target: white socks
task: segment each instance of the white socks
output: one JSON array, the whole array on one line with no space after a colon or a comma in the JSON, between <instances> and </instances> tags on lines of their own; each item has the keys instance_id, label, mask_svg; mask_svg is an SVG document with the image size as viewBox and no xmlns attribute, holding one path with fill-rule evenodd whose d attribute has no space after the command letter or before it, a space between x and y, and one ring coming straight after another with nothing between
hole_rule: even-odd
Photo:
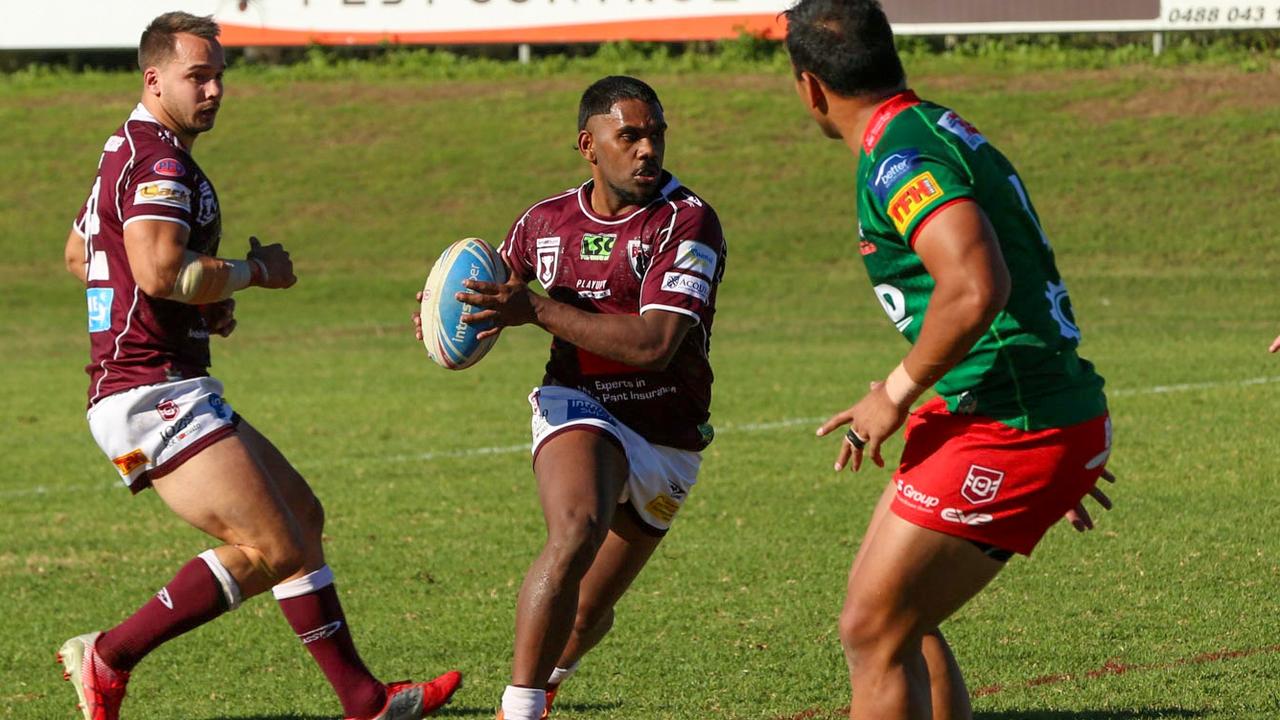
<instances>
[{"instance_id":1,"label":"white socks","mask_svg":"<svg viewBox=\"0 0 1280 720\"><path fill-rule=\"evenodd\" d=\"M541 689L527 688L508 685L505 690L502 697L502 712L505 720L539 720L546 704L546 698L545 691Z\"/></svg>"},{"instance_id":2,"label":"white socks","mask_svg":"<svg viewBox=\"0 0 1280 720\"><path fill-rule=\"evenodd\" d=\"M556 666L548 681L548 685L555 686L559 685L571 677L576 671L580 662L575 662L567 668Z\"/></svg>"}]
</instances>

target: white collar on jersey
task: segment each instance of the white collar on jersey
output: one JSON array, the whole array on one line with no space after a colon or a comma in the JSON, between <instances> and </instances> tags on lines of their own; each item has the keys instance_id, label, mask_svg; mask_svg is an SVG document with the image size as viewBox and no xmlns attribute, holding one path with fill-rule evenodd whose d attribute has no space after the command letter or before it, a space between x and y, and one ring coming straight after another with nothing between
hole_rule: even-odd
<instances>
[{"instance_id":1,"label":"white collar on jersey","mask_svg":"<svg viewBox=\"0 0 1280 720\"><path fill-rule=\"evenodd\" d=\"M578 203L582 213L594 222L605 225L623 224L656 203L666 201L669 195L681 187L681 184L677 177L671 174L670 181L660 190L659 196L649 203L630 214L619 219L607 220L601 218L590 210L588 204L584 202L585 189L591 184L592 180L587 181L580 185L577 194Z\"/></svg>"},{"instance_id":2,"label":"white collar on jersey","mask_svg":"<svg viewBox=\"0 0 1280 720\"><path fill-rule=\"evenodd\" d=\"M129 121L137 121L146 122L159 125L163 133L170 137L178 147L187 152L186 146L178 139L176 135L159 121L142 103L138 103L128 118Z\"/></svg>"}]
</instances>

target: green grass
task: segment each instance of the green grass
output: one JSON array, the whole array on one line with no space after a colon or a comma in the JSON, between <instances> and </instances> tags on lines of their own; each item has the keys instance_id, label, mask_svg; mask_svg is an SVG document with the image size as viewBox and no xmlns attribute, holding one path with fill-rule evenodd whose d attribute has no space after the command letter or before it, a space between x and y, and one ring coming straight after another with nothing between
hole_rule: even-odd
<instances>
[{"instance_id":1,"label":"green grass","mask_svg":"<svg viewBox=\"0 0 1280 720\"><path fill-rule=\"evenodd\" d=\"M1280 421L1280 359L1264 352L1279 329L1276 163L1280 158L1280 76L1219 64L1035 70L969 57L933 58L913 72L917 89L965 113L1019 165L1052 238L1084 332L1083 352L1107 376L1116 430L1114 509L1086 536L1057 526L1029 561L1021 559L945 626L973 688L1001 688L974 701L984 720L1147 718L1259 719L1280 716L1280 513L1276 429ZM224 253L240 254L250 233L291 247L302 281L288 293L244 292L235 336L216 341L214 369L235 405L303 470L328 508L327 551L366 660L387 680L460 666L469 680L446 717L490 717L507 677L516 588L543 535L526 454L518 451L466 456L448 453L527 441L526 391L538 380L549 339L534 329L510 330L480 366L454 375L432 366L407 331L413 295L441 246L466 234L498 239L526 204L580 181L586 170L572 149L577 94L594 76L571 66L561 75L444 81L398 76L285 82L264 72L233 75L217 131L200 140L196 155L217 183L224 212ZM888 470L833 476L834 443L812 439L816 419L848 406L906 350L871 294L854 247L851 158L841 145L823 141L796 101L785 73L712 70L648 76L664 98L670 123L668 166L718 208L732 250L714 335L716 441L676 528L619 608L617 628L562 694L557 718L836 718L849 697L835 626L849 560ZM152 492L130 499L89 437L83 416L87 348L82 291L61 269L62 240L90 182L98 148L135 102L137 80L123 75L53 75L0 82L0 361L0 455L8 460L0 485L0 718L72 718L72 690L60 681L51 655L64 637L119 622L207 543L166 512ZM239 611L160 649L139 667L126 706L129 718L329 718L338 705L267 597ZM1214 660L1208 652L1270 650ZM1109 662L1133 669L1089 676Z\"/></svg>"}]
</instances>

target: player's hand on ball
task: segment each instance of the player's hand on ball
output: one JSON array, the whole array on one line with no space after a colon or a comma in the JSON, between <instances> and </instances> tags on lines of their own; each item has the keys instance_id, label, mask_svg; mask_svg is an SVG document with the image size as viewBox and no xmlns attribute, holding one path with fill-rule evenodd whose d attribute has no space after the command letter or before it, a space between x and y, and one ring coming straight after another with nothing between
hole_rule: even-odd
<instances>
[{"instance_id":1,"label":"player's hand on ball","mask_svg":"<svg viewBox=\"0 0 1280 720\"><path fill-rule=\"evenodd\" d=\"M280 243L275 243L265 246L261 245L257 237L252 236L248 239L251 247L246 259L260 263L260 269L265 271L265 276L257 278L255 284L260 287L272 289L285 289L293 286L297 280L293 270L293 264L289 254Z\"/></svg>"},{"instance_id":2,"label":"player's hand on ball","mask_svg":"<svg viewBox=\"0 0 1280 720\"><path fill-rule=\"evenodd\" d=\"M420 342L424 339L422 324L422 318L420 310L415 310L412 314L412 320L414 327L415 338ZM420 307L424 294L422 291L418 291L415 296L416 300Z\"/></svg>"},{"instance_id":3,"label":"player's hand on ball","mask_svg":"<svg viewBox=\"0 0 1280 720\"><path fill-rule=\"evenodd\" d=\"M210 334L214 334L224 337L228 337L238 325L234 316L235 302L234 298L201 306L201 311Z\"/></svg>"},{"instance_id":4,"label":"player's hand on ball","mask_svg":"<svg viewBox=\"0 0 1280 720\"><path fill-rule=\"evenodd\" d=\"M1082 501L1077 503L1075 507L1067 512L1064 516L1077 531L1082 532L1093 529L1094 525L1091 517ZM1113 503L1105 493L1095 485L1088 493L1104 510L1109 510L1113 507ZM1111 472L1104 468L1101 475L1102 479L1114 484L1117 480Z\"/></svg>"},{"instance_id":5,"label":"player's hand on ball","mask_svg":"<svg viewBox=\"0 0 1280 720\"><path fill-rule=\"evenodd\" d=\"M881 452L881 444L903 425L910 407L900 407L889 399L882 382L872 382L868 393L854 406L831 417L816 432L821 437L844 425L848 425L853 437L846 433L834 466L835 471L843 469L852 458L852 468L855 472L860 469L864 455L868 455L877 466L884 467L884 462Z\"/></svg>"},{"instance_id":6,"label":"player's hand on ball","mask_svg":"<svg viewBox=\"0 0 1280 720\"><path fill-rule=\"evenodd\" d=\"M483 339L498 334L503 327L515 326L536 322L535 296L517 274L511 273L506 282L501 284L467 279L463 284L471 293L458 292L455 296L457 300L481 309L461 316L462 321L469 324L492 322L494 326L477 334L477 339Z\"/></svg>"}]
</instances>

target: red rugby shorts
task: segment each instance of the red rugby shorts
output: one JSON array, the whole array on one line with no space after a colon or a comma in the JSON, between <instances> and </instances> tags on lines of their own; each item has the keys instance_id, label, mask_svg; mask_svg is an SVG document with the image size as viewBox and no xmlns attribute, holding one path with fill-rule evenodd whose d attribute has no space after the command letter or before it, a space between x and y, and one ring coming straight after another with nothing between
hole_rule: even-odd
<instances>
[{"instance_id":1,"label":"red rugby shorts","mask_svg":"<svg viewBox=\"0 0 1280 720\"><path fill-rule=\"evenodd\" d=\"M1073 426L1033 431L1019 430L989 418L949 413L942 398L934 398L913 412L907 423L906 442L900 466L894 476L896 494L890 509L900 517L916 525L1028 556L1044 534L1096 484L1110 452L1111 428L1107 413Z\"/></svg>"}]
</instances>

